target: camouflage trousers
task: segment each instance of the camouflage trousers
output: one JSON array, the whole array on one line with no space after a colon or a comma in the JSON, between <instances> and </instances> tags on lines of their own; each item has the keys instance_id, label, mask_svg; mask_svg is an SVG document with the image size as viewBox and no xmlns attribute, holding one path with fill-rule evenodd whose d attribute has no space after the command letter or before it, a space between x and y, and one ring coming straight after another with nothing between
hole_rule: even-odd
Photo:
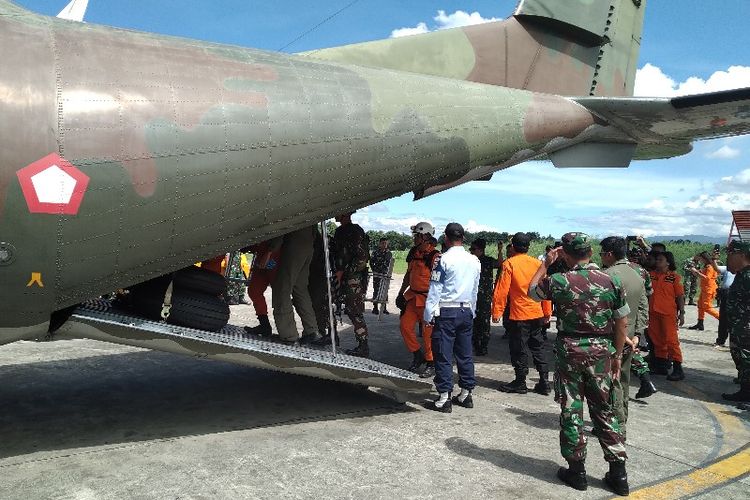
<instances>
[{"instance_id":1,"label":"camouflage trousers","mask_svg":"<svg viewBox=\"0 0 750 500\"><path fill-rule=\"evenodd\" d=\"M475 350L482 350L487 348L490 339L491 317L491 302L487 303L483 302L477 302L476 311L476 315L473 322L473 326L472 343Z\"/></svg>"},{"instance_id":2,"label":"camouflage trousers","mask_svg":"<svg viewBox=\"0 0 750 500\"><path fill-rule=\"evenodd\" d=\"M747 385L750 386L750 336L744 337L730 336L730 352L738 372L738 378L743 387Z\"/></svg>"},{"instance_id":3,"label":"camouflage trousers","mask_svg":"<svg viewBox=\"0 0 750 500\"><path fill-rule=\"evenodd\" d=\"M364 309L365 295L367 287L366 273L365 276L356 275L352 276L344 276L341 291L344 304L344 311L352 323L357 341L367 340L368 336L368 332L364 317Z\"/></svg>"},{"instance_id":4,"label":"camouflage trousers","mask_svg":"<svg viewBox=\"0 0 750 500\"><path fill-rule=\"evenodd\" d=\"M561 406L560 427L560 443L562 456L568 461L583 461L586 457L586 438L583 428L583 402L585 397L588 403L589 414L607 462L626 461L627 457L621 427L614 408L613 380L611 374L611 356L614 350L611 340L607 338L575 338L558 336L555 346L556 368L554 381L556 393Z\"/></svg>"},{"instance_id":5,"label":"camouflage trousers","mask_svg":"<svg viewBox=\"0 0 750 500\"><path fill-rule=\"evenodd\" d=\"M640 351L633 354L631 364L631 371L640 377L650 372L648 364Z\"/></svg>"},{"instance_id":6,"label":"camouflage trousers","mask_svg":"<svg viewBox=\"0 0 750 500\"><path fill-rule=\"evenodd\" d=\"M239 282L229 281L227 289L227 299L233 299L239 303L244 299L246 291L246 284L243 282ZM241 253L237 252L233 256L229 269L228 277L236 279L246 279L241 268Z\"/></svg>"}]
</instances>

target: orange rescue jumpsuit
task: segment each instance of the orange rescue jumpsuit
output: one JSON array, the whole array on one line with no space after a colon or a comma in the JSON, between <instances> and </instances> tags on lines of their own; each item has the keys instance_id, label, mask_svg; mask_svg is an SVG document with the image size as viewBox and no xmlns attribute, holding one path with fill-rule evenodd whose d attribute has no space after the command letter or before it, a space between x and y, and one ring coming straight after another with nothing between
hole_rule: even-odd
<instances>
[{"instance_id":1,"label":"orange rescue jumpsuit","mask_svg":"<svg viewBox=\"0 0 750 500\"><path fill-rule=\"evenodd\" d=\"M654 356L661 359L669 359L679 362L683 361L678 334L678 313L677 298L685 295L680 275L673 271L661 272L652 271L650 274L653 288L653 292L649 301L649 325L648 334L654 345Z\"/></svg>"},{"instance_id":2,"label":"orange rescue jumpsuit","mask_svg":"<svg viewBox=\"0 0 750 500\"><path fill-rule=\"evenodd\" d=\"M265 290L269 287L277 272L280 259L280 248L271 247L271 239L250 247L250 249L255 255L247 288L248 295L250 298L258 316L268 316L268 307L264 295Z\"/></svg>"},{"instance_id":3,"label":"orange rescue jumpsuit","mask_svg":"<svg viewBox=\"0 0 750 500\"><path fill-rule=\"evenodd\" d=\"M706 277L701 277L700 286L700 293L698 305L698 320L704 320L706 312L707 313L717 319L720 317L719 312L713 308L713 304L717 291L717 273L711 264L707 264L701 273Z\"/></svg>"},{"instance_id":4,"label":"orange rescue jumpsuit","mask_svg":"<svg viewBox=\"0 0 750 500\"><path fill-rule=\"evenodd\" d=\"M432 266L439 253L435 251L435 247L428 243L424 243L417 248L408 264L409 280L409 287L403 294L407 302L404 312L400 319L400 330L406 346L410 352L414 353L421 348L415 332L415 326L420 323L422 327L425 359L429 362L433 361L431 337L433 328L431 324L424 322L424 309L429 288Z\"/></svg>"}]
</instances>

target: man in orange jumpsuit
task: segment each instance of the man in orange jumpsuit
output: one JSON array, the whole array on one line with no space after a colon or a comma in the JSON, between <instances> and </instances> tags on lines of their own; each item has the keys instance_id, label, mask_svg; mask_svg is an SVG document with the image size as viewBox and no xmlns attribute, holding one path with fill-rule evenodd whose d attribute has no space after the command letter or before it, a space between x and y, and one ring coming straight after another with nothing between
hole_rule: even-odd
<instances>
[{"instance_id":1,"label":"man in orange jumpsuit","mask_svg":"<svg viewBox=\"0 0 750 500\"><path fill-rule=\"evenodd\" d=\"M702 272L695 268L691 269L691 273L700 279L700 294L698 304L698 320L696 324L688 328L691 330L704 330L704 324L705 314L707 313L717 319L720 318L719 312L713 308L713 302L716 296L718 286L717 281L718 274L712 259L707 252L702 252L695 257L704 264Z\"/></svg>"},{"instance_id":2,"label":"man in orange jumpsuit","mask_svg":"<svg viewBox=\"0 0 750 500\"><path fill-rule=\"evenodd\" d=\"M260 324L255 327L244 327L245 333L263 336L271 336L272 331L268 315L268 307L264 295L265 290L269 287L277 272L280 259L282 238L276 238L242 249L242 252L254 252L254 257L247 289L247 293L251 300Z\"/></svg>"},{"instance_id":3,"label":"man in orange jumpsuit","mask_svg":"<svg viewBox=\"0 0 750 500\"><path fill-rule=\"evenodd\" d=\"M679 274L675 272L676 268L674 258L670 252L656 253L655 270L650 272L653 291L649 301L649 336L652 342L655 361L651 372L658 375L666 375L670 358L674 367L672 374L668 376L668 380L681 380L685 378L682 368L682 355L678 335L678 326L684 325L684 288Z\"/></svg>"},{"instance_id":4,"label":"man in orange jumpsuit","mask_svg":"<svg viewBox=\"0 0 750 500\"><path fill-rule=\"evenodd\" d=\"M414 240L414 246L410 251L407 257L407 271L397 298L397 304L402 311L400 322L400 330L406 347L413 355L413 360L408 369L413 372L420 373L420 377L427 378L435 376L431 343L432 325L423 321L425 303L429 289L433 263L440 254L436 249L437 242L433 236L435 227L425 221L411 227ZM421 325L424 348L424 353L414 330L417 325Z\"/></svg>"},{"instance_id":5,"label":"man in orange jumpsuit","mask_svg":"<svg viewBox=\"0 0 750 500\"><path fill-rule=\"evenodd\" d=\"M510 309L508 320L504 322L509 338L510 354L516 377L511 383L501 384L499 391L522 394L527 393L526 377L528 373L528 351L530 351L540 378L533 391L547 396L551 391L548 377L549 349L545 329L550 320L551 312L551 301L538 302L528 296L528 289L532 278L542 264L538 259L527 254L531 241L528 234L519 232L514 235L511 241L512 247L512 256L503 262L501 277L494 290L492 314L492 321L498 323L506 308Z\"/></svg>"}]
</instances>

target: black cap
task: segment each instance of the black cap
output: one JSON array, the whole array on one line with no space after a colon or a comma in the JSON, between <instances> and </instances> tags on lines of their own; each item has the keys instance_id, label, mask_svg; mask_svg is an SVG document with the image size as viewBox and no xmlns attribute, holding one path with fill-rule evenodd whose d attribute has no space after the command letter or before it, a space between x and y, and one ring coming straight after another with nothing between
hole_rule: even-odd
<instances>
[{"instance_id":1,"label":"black cap","mask_svg":"<svg viewBox=\"0 0 750 500\"><path fill-rule=\"evenodd\" d=\"M447 225L445 229L445 234L449 239L453 241L458 240L462 240L464 237L464 228L458 223L452 222Z\"/></svg>"},{"instance_id":2,"label":"black cap","mask_svg":"<svg viewBox=\"0 0 750 500\"><path fill-rule=\"evenodd\" d=\"M524 251L528 251L531 241L530 236L526 233L522 232L518 232L512 237L511 242L512 246L517 249Z\"/></svg>"},{"instance_id":3,"label":"black cap","mask_svg":"<svg viewBox=\"0 0 750 500\"><path fill-rule=\"evenodd\" d=\"M476 238L471 244L471 246L484 250L486 249L486 240L482 238Z\"/></svg>"}]
</instances>

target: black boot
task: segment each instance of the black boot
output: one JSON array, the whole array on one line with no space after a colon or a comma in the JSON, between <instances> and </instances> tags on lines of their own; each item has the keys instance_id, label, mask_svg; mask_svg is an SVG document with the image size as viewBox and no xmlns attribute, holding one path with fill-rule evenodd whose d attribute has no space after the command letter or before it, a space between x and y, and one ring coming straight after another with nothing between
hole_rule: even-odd
<instances>
[{"instance_id":1,"label":"black boot","mask_svg":"<svg viewBox=\"0 0 750 500\"><path fill-rule=\"evenodd\" d=\"M551 393L551 387L548 380L548 372L540 372L540 379L538 383L533 387L533 392L546 396Z\"/></svg>"},{"instance_id":2,"label":"black boot","mask_svg":"<svg viewBox=\"0 0 750 500\"><path fill-rule=\"evenodd\" d=\"M382 314L389 315L390 313L387 309L385 305L384 305L382 310Z\"/></svg>"},{"instance_id":3,"label":"black boot","mask_svg":"<svg viewBox=\"0 0 750 500\"><path fill-rule=\"evenodd\" d=\"M654 363L650 367L650 373L657 375L668 375L668 360L661 358L654 358Z\"/></svg>"},{"instance_id":4,"label":"black boot","mask_svg":"<svg viewBox=\"0 0 750 500\"><path fill-rule=\"evenodd\" d=\"M245 332L250 335L257 335L263 337L270 337L272 334L272 329L267 315L258 315L259 325L255 327L244 327Z\"/></svg>"},{"instance_id":5,"label":"black boot","mask_svg":"<svg viewBox=\"0 0 750 500\"><path fill-rule=\"evenodd\" d=\"M379 313L379 311L377 305L374 305L372 310L372 314L378 315Z\"/></svg>"},{"instance_id":6,"label":"black boot","mask_svg":"<svg viewBox=\"0 0 750 500\"><path fill-rule=\"evenodd\" d=\"M690 330L696 330L703 331L704 329L704 320L699 319L696 324L690 327L687 328Z\"/></svg>"},{"instance_id":7,"label":"black boot","mask_svg":"<svg viewBox=\"0 0 750 500\"><path fill-rule=\"evenodd\" d=\"M330 334L321 337L311 342L312 345L319 346L331 346L331 338ZM335 337L335 342L336 346L340 346L340 339L337 333Z\"/></svg>"},{"instance_id":8,"label":"black boot","mask_svg":"<svg viewBox=\"0 0 750 500\"><path fill-rule=\"evenodd\" d=\"M358 341L358 346L354 347L356 348L346 350L345 353L348 355L356 356L365 358L369 358L369 348L367 339Z\"/></svg>"},{"instance_id":9,"label":"black boot","mask_svg":"<svg viewBox=\"0 0 750 500\"><path fill-rule=\"evenodd\" d=\"M735 393L726 393L722 394L722 398L728 401L739 402L750 402L750 384L742 384L739 391Z\"/></svg>"},{"instance_id":10,"label":"black boot","mask_svg":"<svg viewBox=\"0 0 750 500\"><path fill-rule=\"evenodd\" d=\"M529 391L526 382L525 375L517 372L516 377L513 381L509 383L501 384L498 388L499 391L509 393L525 394Z\"/></svg>"},{"instance_id":11,"label":"black boot","mask_svg":"<svg viewBox=\"0 0 750 500\"><path fill-rule=\"evenodd\" d=\"M413 352L413 360L411 364L407 369L408 370L415 373L419 373L420 367L425 363L425 359L421 349Z\"/></svg>"},{"instance_id":12,"label":"black boot","mask_svg":"<svg viewBox=\"0 0 750 500\"><path fill-rule=\"evenodd\" d=\"M635 397L637 399L642 399L650 396L657 392L656 388L650 379L649 373L644 373L640 378L640 387Z\"/></svg>"},{"instance_id":13,"label":"black boot","mask_svg":"<svg viewBox=\"0 0 750 500\"><path fill-rule=\"evenodd\" d=\"M584 461L569 461L569 468L562 467L558 470L557 475L558 478L573 488L577 490L583 491L587 490L587 479L585 469Z\"/></svg>"},{"instance_id":14,"label":"black boot","mask_svg":"<svg viewBox=\"0 0 750 500\"><path fill-rule=\"evenodd\" d=\"M435 376L435 372L434 363L430 361L427 361L424 370L419 374L420 378L431 378Z\"/></svg>"},{"instance_id":15,"label":"black boot","mask_svg":"<svg viewBox=\"0 0 750 500\"><path fill-rule=\"evenodd\" d=\"M625 466L625 462L609 462L609 472L605 473L604 481L612 491L621 496L629 496L629 488L626 469Z\"/></svg>"},{"instance_id":16,"label":"black boot","mask_svg":"<svg viewBox=\"0 0 750 500\"><path fill-rule=\"evenodd\" d=\"M673 369L671 374L666 377L668 381L679 381L684 379L685 375L682 369L681 362L673 361Z\"/></svg>"}]
</instances>

